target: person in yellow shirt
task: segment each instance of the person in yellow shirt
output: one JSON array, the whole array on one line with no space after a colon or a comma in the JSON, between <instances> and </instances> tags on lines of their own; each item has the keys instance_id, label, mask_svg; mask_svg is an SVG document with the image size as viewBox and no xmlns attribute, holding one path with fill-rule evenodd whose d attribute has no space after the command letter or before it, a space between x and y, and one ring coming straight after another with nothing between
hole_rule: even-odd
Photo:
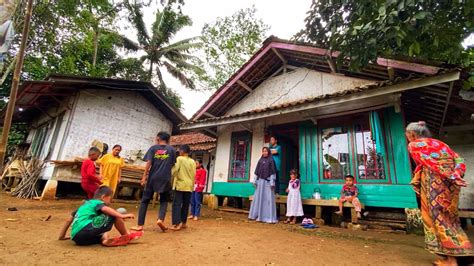
<instances>
[{"instance_id":1,"label":"person in yellow shirt","mask_svg":"<svg viewBox=\"0 0 474 266\"><path fill-rule=\"evenodd\" d=\"M102 186L107 186L111 188L115 194L118 185L121 181L121 173L124 166L124 159L120 157L120 152L122 151L122 147L119 145L114 145L112 151L112 153L106 154L96 162L100 165L100 176L102 176Z\"/></svg>"},{"instance_id":2,"label":"person in yellow shirt","mask_svg":"<svg viewBox=\"0 0 474 266\"><path fill-rule=\"evenodd\" d=\"M172 169L173 187L174 195L172 207L172 230L178 230L186 228L187 217L189 211L190 201L194 185L194 181L196 172L196 165L194 160L189 157L190 149L189 145L180 145L179 152L180 156L177 158L176 163Z\"/></svg>"}]
</instances>

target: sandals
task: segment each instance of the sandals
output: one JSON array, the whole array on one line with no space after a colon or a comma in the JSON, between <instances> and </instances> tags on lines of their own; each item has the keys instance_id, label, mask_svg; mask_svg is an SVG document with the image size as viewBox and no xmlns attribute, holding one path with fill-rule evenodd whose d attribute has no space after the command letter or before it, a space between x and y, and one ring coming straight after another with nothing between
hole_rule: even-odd
<instances>
[{"instance_id":1,"label":"sandals","mask_svg":"<svg viewBox=\"0 0 474 266\"><path fill-rule=\"evenodd\" d=\"M166 232L169 228L168 227L164 225L163 221L159 220L158 219L156 223L157 225L162 231L162 232Z\"/></svg>"},{"instance_id":2,"label":"sandals","mask_svg":"<svg viewBox=\"0 0 474 266\"><path fill-rule=\"evenodd\" d=\"M133 231L139 231L137 232L143 231L143 226L133 226L135 227L131 227L130 230Z\"/></svg>"},{"instance_id":3,"label":"sandals","mask_svg":"<svg viewBox=\"0 0 474 266\"><path fill-rule=\"evenodd\" d=\"M290 219L289 218L283 222L285 223L283 224L286 224L290 223Z\"/></svg>"},{"instance_id":4,"label":"sandals","mask_svg":"<svg viewBox=\"0 0 474 266\"><path fill-rule=\"evenodd\" d=\"M125 235L123 236L119 236L112 239L110 239L106 240L103 244L104 246L111 247L126 246L130 241L130 237L129 235Z\"/></svg>"},{"instance_id":5,"label":"sandals","mask_svg":"<svg viewBox=\"0 0 474 266\"><path fill-rule=\"evenodd\" d=\"M144 233L143 231L137 231L129 233L129 235L130 241L133 241L138 239L142 237Z\"/></svg>"}]
</instances>

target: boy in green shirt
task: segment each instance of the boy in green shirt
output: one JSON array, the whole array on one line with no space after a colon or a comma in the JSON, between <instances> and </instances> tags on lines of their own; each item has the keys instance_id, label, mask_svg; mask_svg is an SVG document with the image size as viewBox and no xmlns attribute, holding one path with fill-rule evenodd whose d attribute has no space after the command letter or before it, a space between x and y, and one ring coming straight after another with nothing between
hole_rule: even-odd
<instances>
[{"instance_id":1,"label":"boy in green shirt","mask_svg":"<svg viewBox=\"0 0 474 266\"><path fill-rule=\"evenodd\" d=\"M191 197L194 186L194 181L196 173L196 164L194 160L189 157L190 149L189 145L182 145L179 149L180 156L177 158L176 163L172 169L173 186L174 194L172 209L172 223L173 225L172 230L178 230L186 228L187 217L188 215Z\"/></svg>"},{"instance_id":2,"label":"boy in green shirt","mask_svg":"<svg viewBox=\"0 0 474 266\"><path fill-rule=\"evenodd\" d=\"M123 214L108 206L111 202L113 195L112 189L106 186L101 186L94 194L93 199L85 201L69 218L61 230L59 240L64 240L69 239L65 234L72 223L71 232L71 239L78 245L84 245L101 244L105 246L121 246L126 245L132 240L138 239L142 236L143 232L137 232L129 233L125 226L124 219L134 219L134 214ZM121 236L114 238L109 238L108 233L112 228L113 224L120 233Z\"/></svg>"}]
</instances>

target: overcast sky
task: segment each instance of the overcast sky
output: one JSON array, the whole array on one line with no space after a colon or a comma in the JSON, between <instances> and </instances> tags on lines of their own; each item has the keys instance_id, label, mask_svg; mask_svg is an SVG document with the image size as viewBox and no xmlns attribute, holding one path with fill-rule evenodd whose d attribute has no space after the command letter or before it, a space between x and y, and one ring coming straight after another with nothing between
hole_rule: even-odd
<instances>
[{"instance_id":1,"label":"overcast sky","mask_svg":"<svg viewBox=\"0 0 474 266\"><path fill-rule=\"evenodd\" d=\"M217 17L222 17L231 15L241 8L247 8L253 5L257 8L257 17L262 19L270 28L267 36L274 35L280 38L289 38L304 27L304 19L311 4L311 0L294 0L290 2L287 0L240 0L236 1L216 0L187 0L183 8L183 13L191 17L193 25L182 30L175 38L176 41L190 37L199 36L203 25L215 21ZM190 118L204 103L210 96L212 92L198 92L189 90L181 86L181 84L169 75L164 75L165 81L169 87L173 88L182 98L183 104L182 112L186 117ZM146 22L149 26L154 22L153 8L145 12Z\"/></svg>"}]
</instances>

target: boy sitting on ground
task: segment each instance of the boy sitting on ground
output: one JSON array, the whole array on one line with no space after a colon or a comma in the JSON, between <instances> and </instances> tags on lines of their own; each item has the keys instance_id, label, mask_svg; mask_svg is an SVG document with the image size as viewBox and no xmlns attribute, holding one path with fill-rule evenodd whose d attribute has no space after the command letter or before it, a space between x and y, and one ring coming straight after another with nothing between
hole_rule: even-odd
<instances>
[{"instance_id":1,"label":"boy sitting on ground","mask_svg":"<svg viewBox=\"0 0 474 266\"><path fill-rule=\"evenodd\" d=\"M361 218L361 205L359 200L357 197L359 193L358 194L358 189L354 183L354 176L350 175L346 175L345 178L345 184L342 189L341 192L341 196L339 200L339 211L335 213L342 216L343 212L343 205L345 201L352 203L355 209L358 218Z\"/></svg>"},{"instance_id":2,"label":"boy sitting on ground","mask_svg":"<svg viewBox=\"0 0 474 266\"><path fill-rule=\"evenodd\" d=\"M63 240L70 239L65 235L71 224L71 239L78 245L86 245L101 244L105 246L121 246L126 245L132 240L139 239L143 233L142 231L130 233L127 229L125 225L124 219L134 219L134 214L122 214L108 206L111 202L113 195L112 189L106 186L98 188L94 195L93 199L87 201L74 212L68 219L61 230L59 240ZM112 238L108 238L108 233L112 228L113 224L122 236Z\"/></svg>"}]
</instances>

